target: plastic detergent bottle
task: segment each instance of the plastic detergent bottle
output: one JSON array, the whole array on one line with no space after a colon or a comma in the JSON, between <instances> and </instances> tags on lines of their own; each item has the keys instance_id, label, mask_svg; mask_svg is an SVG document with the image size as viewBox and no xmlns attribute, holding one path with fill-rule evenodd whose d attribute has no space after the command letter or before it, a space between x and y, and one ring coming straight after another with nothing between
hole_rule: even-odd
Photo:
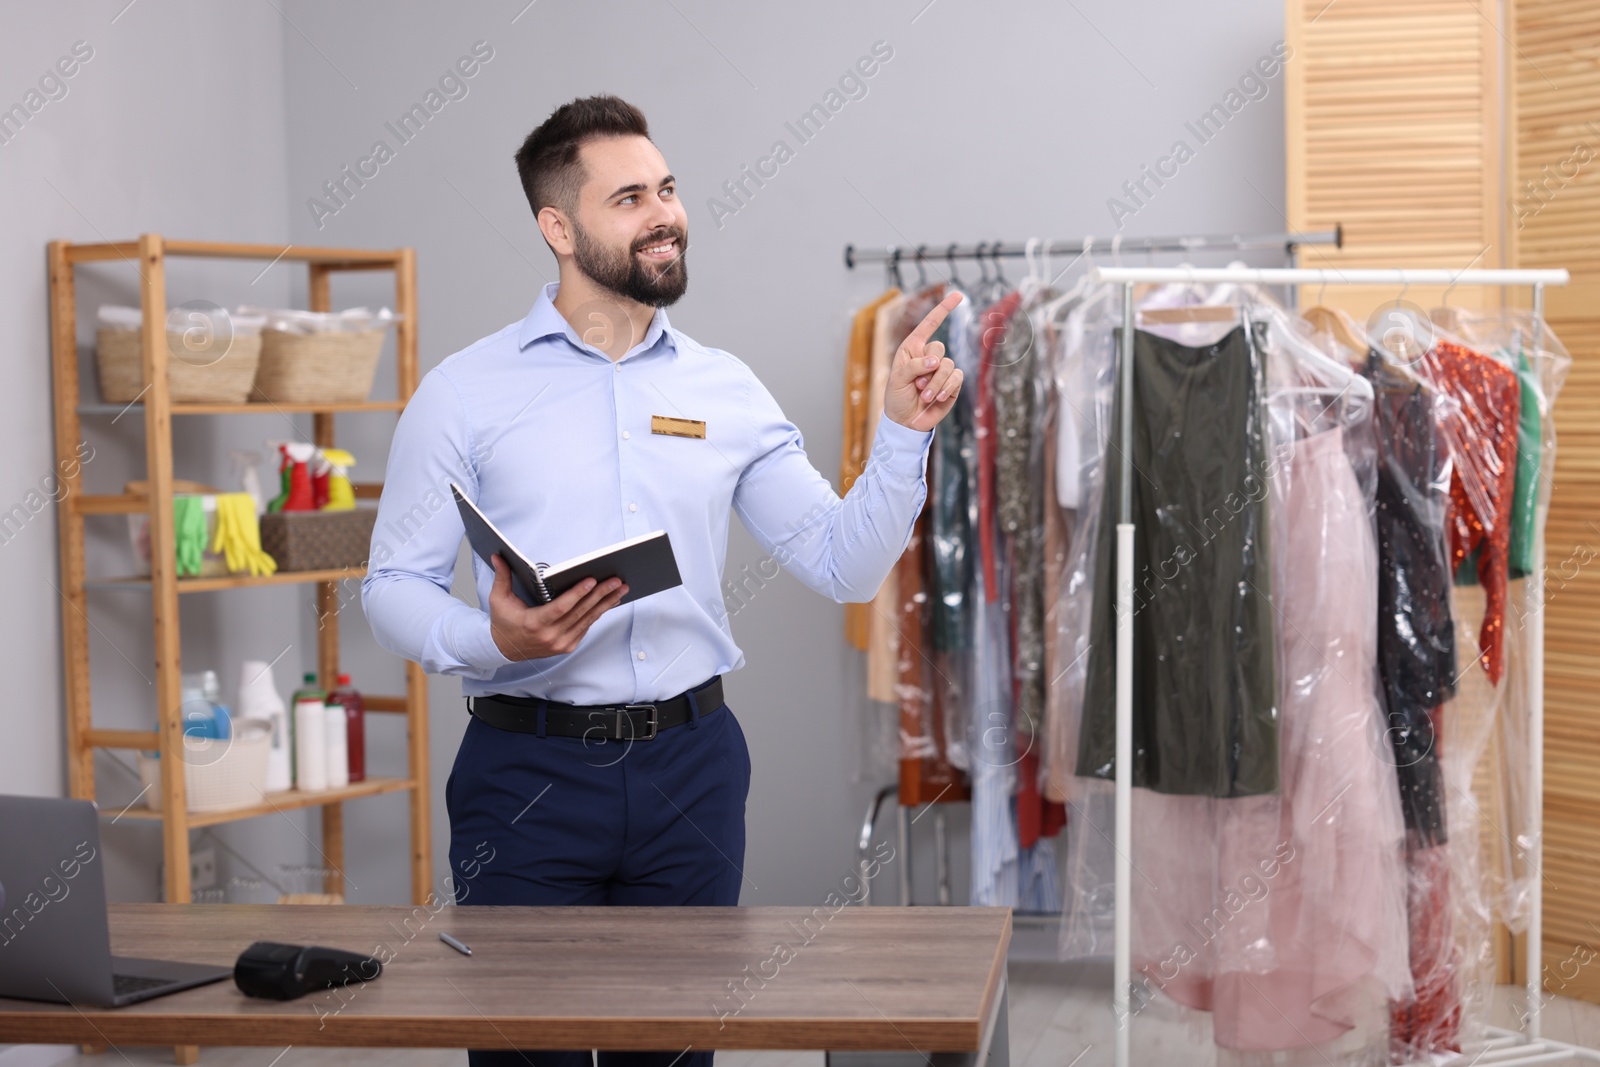
<instances>
[{"instance_id":1,"label":"plastic detergent bottle","mask_svg":"<svg viewBox=\"0 0 1600 1067\"><path fill-rule=\"evenodd\" d=\"M338 687L330 693L327 700L331 714L338 714L341 708L344 717L348 767L348 781L352 783L364 781L364 699L359 691L352 688L350 675L342 673L337 677Z\"/></svg>"},{"instance_id":2,"label":"plastic detergent bottle","mask_svg":"<svg viewBox=\"0 0 1600 1067\"><path fill-rule=\"evenodd\" d=\"M325 694L317 685L316 674L307 672L304 676L303 686L293 694L294 788L310 791L329 789L325 716Z\"/></svg>"}]
</instances>

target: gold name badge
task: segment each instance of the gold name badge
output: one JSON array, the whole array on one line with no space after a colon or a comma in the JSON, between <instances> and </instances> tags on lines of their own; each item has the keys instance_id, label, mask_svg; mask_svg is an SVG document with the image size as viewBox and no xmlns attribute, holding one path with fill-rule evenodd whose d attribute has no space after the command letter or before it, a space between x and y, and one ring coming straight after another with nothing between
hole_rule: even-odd
<instances>
[{"instance_id":1,"label":"gold name badge","mask_svg":"<svg viewBox=\"0 0 1600 1067\"><path fill-rule=\"evenodd\" d=\"M706 435L706 423L703 421L653 415L651 421L651 433L659 434L704 439Z\"/></svg>"}]
</instances>

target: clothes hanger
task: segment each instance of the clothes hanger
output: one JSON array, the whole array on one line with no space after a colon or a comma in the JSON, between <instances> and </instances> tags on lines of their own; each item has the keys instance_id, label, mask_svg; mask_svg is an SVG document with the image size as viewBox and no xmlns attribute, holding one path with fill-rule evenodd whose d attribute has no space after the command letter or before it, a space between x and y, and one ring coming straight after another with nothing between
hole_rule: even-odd
<instances>
[{"instance_id":1,"label":"clothes hanger","mask_svg":"<svg viewBox=\"0 0 1600 1067\"><path fill-rule=\"evenodd\" d=\"M1268 404L1282 410L1280 402L1286 401L1300 436L1308 436L1330 427L1324 420L1331 417L1335 427L1349 428L1370 417L1371 405L1376 393L1373 382L1341 360L1332 358L1300 330L1292 314L1274 302L1257 301L1249 306L1247 320L1268 325L1261 346L1263 359L1268 361ZM1287 365L1288 382L1274 383ZM1311 402L1310 409L1302 405L1301 399Z\"/></svg>"},{"instance_id":2,"label":"clothes hanger","mask_svg":"<svg viewBox=\"0 0 1600 1067\"><path fill-rule=\"evenodd\" d=\"M1378 343L1376 347L1387 363L1402 368L1416 362L1431 346L1435 331L1433 323L1402 304L1411 282L1401 270L1402 289L1391 306L1384 310L1382 318L1384 325L1377 337ZM1426 343L1419 343L1419 339L1426 339Z\"/></svg>"},{"instance_id":3,"label":"clothes hanger","mask_svg":"<svg viewBox=\"0 0 1600 1067\"><path fill-rule=\"evenodd\" d=\"M1349 349L1356 349L1360 347L1353 336L1349 335L1345 324L1339 317L1335 311L1324 304L1327 285L1325 273L1322 277L1316 300L1312 306L1301 311L1301 318L1306 321L1313 333L1326 333L1332 335L1337 342Z\"/></svg>"},{"instance_id":4,"label":"clothes hanger","mask_svg":"<svg viewBox=\"0 0 1600 1067\"><path fill-rule=\"evenodd\" d=\"M1309 394L1345 393L1370 399L1373 394L1370 382L1346 364L1327 355L1303 333L1292 315L1267 292L1257 285L1216 286L1208 295L1211 300L1238 298L1237 302L1204 304L1179 307L1140 309L1141 321L1152 324L1259 322L1271 327L1274 346L1315 373L1321 384L1309 387L1297 386L1281 387L1279 392L1303 392Z\"/></svg>"},{"instance_id":5,"label":"clothes hanger","mask_svg":"<svg viewBox=\"0 0 1600 1067\"><path fill-rule=\"evenodd\" d=\"M953 242L947 248L946 257L952 285L959 290L966 291L968 287L958 274L956 269L954 252L958 246L958 242Z\"/></svg>"},{"instance_id":6,"label":"clothes hanger","mask_svg":"<svg viewBox=\"0 0 1600 1067\"><path fill-rule=\"evenodd\" d=\"M1080 303L1092 287L1091 276L1093 265L1092 250L1095 238L1087 235L1083 240L1080 255L1064 268L1062 274L1079 260L1085 260L1085 269L1069 289L1040 307L1038 311L1043 321L1054 321L1063 309L1069 311ZM1045 257L1045 274L1047 286L1055 281L1055 276L1050 273L1048 253ZM1045 241L1045 247L1048 251L1049 242Z\"/></svg>"},{"instance_id":7,"label":"clothes hanger","mask_svg":"<svg viewBox=\"0 0 1600 1067\"><path fill-rule=\"evenodd\" d=\"M1372 347L1348 313L1341 309L1318 304L1303 311L1301 315L1311 328L1313 333L1323 333L1331 335L1340 345L1363 358Z\"/></svg>"},{"instance_id":8,"label":"clothes hanger","mask_svg":"<svg viewBox=\"0 0 1600 1067\"><path fill-rule=\"evenodd\" d=\"M1462 317L1460 312L1448 304L1449 295L1454 287L1453 283L1442 292L1440 306L1430 310L1429 315L1430 321L1442 328L1455 333L1462 333Z\"/></svg>"},{"instance_id":9,"label":"clothes hanger","mask_svg":"<svg viewBox=\"0 0 1600 1067\"><path fill-rule=\"evenodd\" d=\"M914 259L918 272L918 278L917 287L919 291L927 287L927 278L924 266L924 261L925 245L919 245L915 251Z\"/></svg>"},{"instance_id":10,"label":"clothes hanger","mask_svg":"<svg viewBox=\"0 0 1600 1067\"><path fill-rule=\"evenodd\" d=\"M1201 303L1206 294L1201 293L1192 278L1192 264L1182 264L1181 268L1191 272L1190 280L1156 287L1144 295L1147 301L1153 298L1159 301L1175 297L1181 301L1195 301L1191 303L1148 307L1141 306L1138 310L1138 318L1141 325L1168 325L1190 323L1221 323L1242 321L1240 305L1226 301L1232 290L1211 294L1224 299Z\"/></svg>"},{"instance_id":11,"label":"clothes hanger","mask_svg":"<svg viewBox=\"0 0 1600 1067\"><path fill-rule=\"evenodd\" d=\"M1006 290L1010 290L1012 287L1008 279L1005 278L1003 271L1003 266L1000 255L1001 242L996 241L991 249L991 255L994 259L996 275L994 280L1001 284Z\"/></svg>"},{"instance_id":12,"label":"clothes hanger","mask_svg":"<svg viewBox=\"0 0 1600 1067\"><path fill-rule=\"evenodd\" d=\"M1233 322L1240 320L1240 306L1231 304L1203 304L1179 307L1140 309L1139 314L1140 322L1147 324L1214 323Z\"/></svg>"},{"instance_id":13,"label":"clothes hanger","mask_svg":"<svg viewBox=\"0 0 1600 1067\"><path fill-rule=\"evenodd\" d=\"M1449 293L1455 288L1453 284L1444 290L1439 307L1429 310L1429 320L1435 328L1431 339L1451 342L1492 359L1513 371L1518 370L1517 345L1508 346L1507 327L1495 320L1504 318L1503 314L1458 309L1448 304Z\"/></svg>"},{"instance_id":14,"label":"clothes hanger","mask_svg":"<svg viewBox=\"0 0 1600 1067\"><path fill-rule=\"evenodd\" d=\"M1326 335L1347 352L1346 360L1359 369L1365 365L1375 346L1364 329L1344 308L1323 304L1327 283L1324 277L1317 296L1317 304L1301 311L1301 317L1313 333ZM1420 386L1426 385L1406 364L1388 364L1410 383Z\"/></svg>"},{"instance_id":15,"label":"clothes hanger","mask_svg":"<svg viewBox=\"0 0 1600 1067\"><path fill-rule=\"evenodd\" d=\"M1149 283L1139 283L1134 285L1134 302L1136 307L1141 305L1153 294L1161 292L1169 288L1168 286ZM1123 264L1121 258L1121 247L1123 234L1114 234L1111 240L1111 248L1112 266L1120 268Z\"/></svg>"},{"instance_id":16,"label":"clothes hanger","mask_svg":"<svg viewBox=\"0 0 1600 1067\"><path fill-rule=\"evenodd\" d=\"M1035 258L1035 253L1041 240L1036 237L1029 237L1025 243L1024 256L1027 272L1019 287L1019 291L1025 291L1030 294L1040 285L1041 281L1039 268Z\"/></svg>"},{"instance_id":17,"label":"clothes hanger","mask_svg":"<svg viewBox=\"0 0 1600 1067\"><path fill-rule=\"evenodd\" d=\"M1339 395L1370 400L1374 394L1372 383L1345 362L1332 358L1299 329L1293 315L1257 287L1252 286L1246 295L1250 300L1246 313L1249 321L1265 323L1269 327L1271 342L1297 362L1314 373L1320 380L1316 386L1284 386L1274 390L1275 394Z\"/></svg>"},{"instance_id":18,"label":"clothes hanger","mask_svg":"<svg viewBox=\"0 0 1600 1067\"><path fill-rule=\"evenodd\" d=\"M1043 272L1036 257L1036 252L1041 242L1041 238L1029 237L1025 245L1024 254L1027 273L1017 288L1024 306L1031 305L1045 291L1048 284L1048 275Z\"/></svg>"},{"instance_id":19,"label":"clothes hanger","mask_svg":"<svg viewBox=\"0 0 1600 1067\"><path fill-rule=\"evenodd\" d=\"M985 270L987 285L985 292L985 303L993 304L1005 297L1012 290L1009 281L1004 277L999 258L996 254L1001 242L990 243L984 242L978 245L978 261L981 269ZM993 261L995 270L992 276L988 276L985 264L985 259Z\"/></svg>"}]
</instances>

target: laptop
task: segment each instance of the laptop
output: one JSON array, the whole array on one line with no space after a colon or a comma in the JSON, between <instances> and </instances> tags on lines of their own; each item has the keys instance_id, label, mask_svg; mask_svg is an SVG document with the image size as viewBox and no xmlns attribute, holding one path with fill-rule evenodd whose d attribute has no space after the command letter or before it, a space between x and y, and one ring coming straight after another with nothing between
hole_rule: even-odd
<instances>
[{"instance_id":1,"label":"laptop","mask_svg":"<svg viewBox=\"0 0 1600 1067\"><path fill-rule=\"evenodd\" d=\"M0 963L0 996L115 1008L227 978L232 968L115 956L111 953L97 807L91 801L0 795Z\"/></svg>"}]
</instances>

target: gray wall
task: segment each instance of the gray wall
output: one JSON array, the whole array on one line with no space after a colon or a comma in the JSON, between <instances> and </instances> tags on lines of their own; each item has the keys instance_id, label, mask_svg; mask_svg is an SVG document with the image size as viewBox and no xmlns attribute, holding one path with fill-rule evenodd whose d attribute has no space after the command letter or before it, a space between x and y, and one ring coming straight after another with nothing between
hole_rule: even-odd
<instances>
[{"instance_id":1,"label":"gray wall","mask_svg":"<svg viewBox=\"0 0 1600 1067\"><path fill-rule=\"evenodd\" d=\"M1183 138L1195 153L1123 223L1126 235L1283 229L1282 77L1270 81L1205 145L1184 127L1224 96L1283 35L1280 3L1238 0L1226 6L905 1L782 6L684 0L663 4L506 0L489 3L288 3L227 8L144 0L110 27L116 4L55 8L0 44L11 95L80 36L98 48L66 99L45 108L16 143L0 147L0 185L11 203L41 204L7 226L0 299L14 302L0 324L20 371L0 425L13 460L0 475L0 500L13 500L50 465L42 244L49 236L95 237L95 229L44 182L53 181L109 236L156 230L194 236L418 248L423 367L522 316L555 270L516 182L511 152L557 103L592 92L615 92L644 107L690 211L693 285L671 315L677 326L750 362L804 433L813 462L832 480L839 466L841 367L851 309L881 289L881 269L845 270L842 247L1116 233L1107 202ZM729 679L730 702L747 729L756 771L749 808L746 904L816 902L850 872L861 809L889 768L865 740L889 719L862 700L862 662L841 640L843 610L783 575L760 590L732 623L749 665ZM19 659L9 744L0 748L0 784L30 793L62 789L57 599L38 575L53 574L54 534L43 522L0 554L14 609L5 624ZM354 900L401 900L406 894L402 803L393 797L352 805L349 829ZM480 39L494 55L407 145L385 129ZM442 874L448 837L439 793L464 723L456 682L432 683L436 866ZM812 108L878 40L894 53L813 139L802 145L785 125ZM381 138L397 151L336 213L318 219L306 203ZM707 202L783 139L795 153L738 211L719 218ZM369 690L394 692L400 672L351 618L344 629L352 672ZM305 860L306 844L253 824L228 839L261 867ZM340 432L371 475L381 465L392 419L341 417ZM229 645L204 651L223 662L280 639L217 601ZM248 603L282 611L307 651L315 638L302 594L250 591ZM140 614L133 606L104 608L109 639L138 641ZM730 578L759 562L760 552L736 522L727 560ZM353 278L335 283L338 305L388 301L381 286ZM304 300L300 276L278 270L276 298ZM917 851L921 898L928 899L928 848ZM133 63L160 39L165 61ZM958 900L965 890L964 852L956 857Z\"/></svg>"},{"instance_id":2,"label":"gray wall","mask_svg":"<svg viewBox=\"0 0 1600 1067\"><path fill-rule=\"evenodd\" d=\"M0 99L14 104L79 40L94 53L66 83L66 95L45 104L0 149L0 195L7 207L0 251L0 343L6 353L6 388L0 391L0 436L8 461L0 467L0 500L7 511L56 466L53 449L45 244L54 238L88 241L129 238L146 231L201 239L282 241L287 233L283 20L268 4L225 9L196 1L127 5L121 2L13 6L0 39ZM10 662L0 755L0 791L58 795L66 792L64 721L55 514L53 505L0 544L0 582L5 590L4 643ZM279 669L300 667L302 594L295 590L256 590L184 598L182 621L186 667L220 669L230 689L242 658L273 656L293 642ZM148 730L155 722L148 594L131 591L89 594L95 724ZM169 302L208 297L221 303L277 303L291 298L290 272L281 265L260 276L261 264L205 264L175 260L168 273ZM260 424L180 419L173 432L178 476L227 484L229 448L259 448L263 437L295 432ZM103 831L112 899L153 899L159 894L160 835L153 825L123 818ZM85 439L95 452L83 470L87 492L117 492L129 478L143 477L144 430L137 415L84 420ZM80 268L77 275L84 400L99 399L90 363L96 306L103 303L139 304L136 266L118 262ZM305 864L304 815L275 826L264 820L223 830L219 836L275 873L278 863ZM129 574L133 559L123 517L92 518L87 531L90 575ZM140 791L129 752L96 759L102 802L120 808Z\"/></svg>"}]
</instances>

